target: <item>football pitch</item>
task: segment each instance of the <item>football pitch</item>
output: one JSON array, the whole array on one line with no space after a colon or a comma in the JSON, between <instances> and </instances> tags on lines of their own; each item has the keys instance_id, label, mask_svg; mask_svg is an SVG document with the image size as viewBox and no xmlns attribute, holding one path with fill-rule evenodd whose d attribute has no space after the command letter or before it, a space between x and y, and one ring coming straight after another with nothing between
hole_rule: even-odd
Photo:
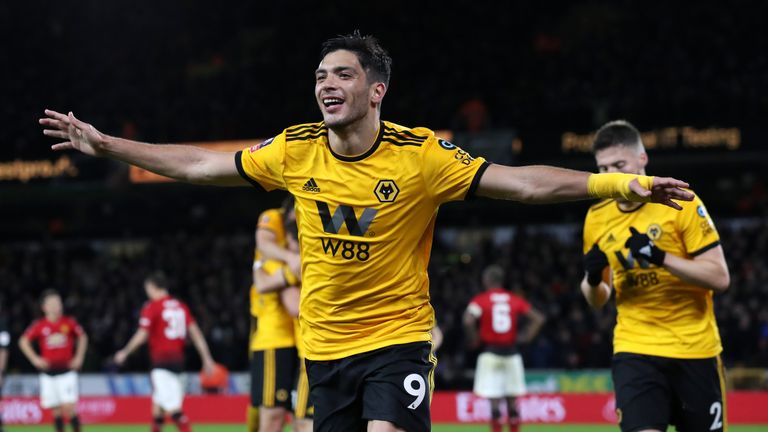
<instances>
[{"instance_id":1,"label":"football pitch","mask_svg":"<svg viewBox=\"0 0 768 432\"><path fill-rule=\"evenodd\" d=\"M603 425L523 425L521 432L605 432L618 430L617 426ZM144 432L148 431L148 425L127 425L123 426L113 425L85 425L82 432ZM487 425L464 425L436 424L432 427L434 432L485 432L490 429ZM245 432L245 425L199 425L193 426L193 432ZM53 429L51 424L42 426L9 426L5 428L9 432L49 432ZM764 432L768 429L768 425L739 425L737 426L729 426L728 430L732 432ZM167 425L162 432L173 432L177 430L174 426ZM670 431L675 430L670 427Z\"/></svg>"}]
</instances>

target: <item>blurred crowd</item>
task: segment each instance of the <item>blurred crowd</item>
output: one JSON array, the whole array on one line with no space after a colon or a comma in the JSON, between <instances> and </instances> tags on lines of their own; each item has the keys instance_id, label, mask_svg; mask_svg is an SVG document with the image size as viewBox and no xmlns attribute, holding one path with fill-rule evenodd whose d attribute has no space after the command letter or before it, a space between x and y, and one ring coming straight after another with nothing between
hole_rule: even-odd
<instances>
[{"instance_id":1,"label":"blurred crowd","mask_svg":"<svg viewBox=\"0 0 768 432\"><path fill-rule=\"evenodd\" d=\"M15 341L39 311L38 296L43 289L56 288L64 295L66 312L77 317L91 338L85 371L114 371L110 356L126 342L138 324L138 313L145 299L142 282L148 272L161 268L173 279L172 291L188 302L208 340L215 358L235 371L247 369L247 341L249 330L248 294L253 247L253 234L218 236L180 233L163 237L139 239L63 240L46 243L7 243L0 246L0 301ZM538 338L521 348L527 368L608 368L610 359L612 330L615 320L615 308L611 305L599 311L589 310L577 287L583 275L580 225L561 225L525 225L487 229L442 228L437 230L430 269L431 292L438 322L446 337L438 353L438 385L442 388L468 387L476 353L467 347L460 318L469 299L480 290L480 273L488 264L497 263L507 269L507 287L528 299L549 318ZM768 246L768 222L760 219L734 219L717 221L732 277L731 290L715 297L715 308L725 349L723 356L726 366L768 367L768 270L764 264ZM30 372L31 367L13 346L9 370ZM149 366L146 354L131 357L126 370L145 370ZM187 364L190 371L199 367L198 357L191 352Z\"/></svg>"},{"instance_id":2,"label":"blurred crowd","mask_svg":"<svg viewBox=\"0 0 768 432\"><path fill-rule=\"evenodd\" d=\"M0 3L0 15L12 17L0 30L10 42L4 49L13 63L0 82L0 114L6 119L0 159L50 156L35 122L45 107L73 111L105 132L157 142L268 137L293 124L319 119L312 93L312 73L317 64L320 42L337 34L359 30L377 35L394 57L392 82L383 112L387 119L410 126L425 125L435 128L516 127L525 135L539 131L590 130L615 117L630 118L643 129L677 124L740 126L764 125L762 114L768 111L768 33L762 19L768 14L768 3L756 1L729 3L709 1L692 2L576 1L557 7L537 1L489 2L482 5L466 0L435 8L428 2L394 1L373 6L346 2L302 9L281 3L244 2L237 7L211 8L209 4L192 2L143 3L86 1L37 7L33 1ZM485 118L480 124L466 120L468 101L482 104Z\"/></svg>"}]
</instances>

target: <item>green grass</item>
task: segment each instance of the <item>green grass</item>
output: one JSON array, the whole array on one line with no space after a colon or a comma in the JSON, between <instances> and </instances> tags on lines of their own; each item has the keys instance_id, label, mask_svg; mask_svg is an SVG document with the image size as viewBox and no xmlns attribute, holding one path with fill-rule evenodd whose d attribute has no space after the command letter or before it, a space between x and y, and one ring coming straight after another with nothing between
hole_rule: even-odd
<instances>
[{"instance_id":1,"label":"green grass","mask_svg":"<svg viewBox=\"0 0 768 432\"><path fill-rule=\"evenodd\" d=\"M520 429L524 432L598 432L618 431L618 427L602 425L525 425ZM83 432L146 432L149 425L127 425L123 426L105 425L87 425L83 427ZM442 424L433 426L433 432L487 432L490 428L486 425L454 425ZM245 425L193 425L193 432L245 432ZM6 431L11 432L49 432L53 429L51 424L42 426L7 426ZM736 426L729 426L729 432L766 432L768 425L740 425ZM172 426L166 426L163 432L175 432L176 428Z\"/></svg>"}]
</instances>

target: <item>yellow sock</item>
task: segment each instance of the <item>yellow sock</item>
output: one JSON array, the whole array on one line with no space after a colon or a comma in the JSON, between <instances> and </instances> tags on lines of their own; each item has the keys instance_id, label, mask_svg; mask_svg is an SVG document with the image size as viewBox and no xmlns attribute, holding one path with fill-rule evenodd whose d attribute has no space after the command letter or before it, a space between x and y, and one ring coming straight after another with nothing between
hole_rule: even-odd
<instances>
[{"instance_id":1,"label":"yellow sock","mask_svg":"<svg viewBox=\"0 0 768 432\"><path fill-rule=\"evenodd\" d=\"M259 408L255 407L249 405L247 409L247 432L259 432Z\"/></svg>"}]
</instances>

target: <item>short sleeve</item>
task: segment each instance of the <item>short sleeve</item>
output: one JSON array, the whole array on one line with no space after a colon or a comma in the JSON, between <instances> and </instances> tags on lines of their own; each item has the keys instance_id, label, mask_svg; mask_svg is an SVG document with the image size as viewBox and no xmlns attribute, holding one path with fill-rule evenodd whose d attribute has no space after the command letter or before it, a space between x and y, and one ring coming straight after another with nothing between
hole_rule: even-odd
<instances>
[{"instance_id":1,"label":"short sleeve","mask_svg":"<svg viewBox=\"0 0 768 432\"><path fill-rule=\"evenodd\" d=\"M268 191L276 189L286 189L286 185L283 177L285 158L285 137L284 133L272 138L268 139L261 143L250 147L236 153L235 161L238 172L245 179L255 186L262 187Z\"/></svg>"},{"instance_id":2,"label":"short sleeve","mask_svg":"<svg viewBox=\"0 0 768 432\"><path fill-rule=\"evenodd\" d=\"M282 232L283 226L283 220L281 212L277 209L268 209L261 213L258 220L257 227L259 229L267 229L274 232L278 234Z\"/></svg>"},{"instance_id":3,"label":"short sleeve","mask_svg":"<svg viewBox=\"0 0 768 432\"><path fill-rule=\"evenodd\" d=\"M524 315L529 313L531 309L531 304L526 300L522 298L517 298L517 309L519 313L519 314Z\"/></svg>"},{"instance_id":4,"label":"short sleeve","mask_svg":"<svg viewBox=\"0 0 768 432\"><path fill-rule=\"evenodd\" d=\"M23 337L28 339L31 341L33 341L39 338L40 334L40 326L39 326L37 321L35 321L26 329L22 336Z\"/></svg>"},{"instance_id":5,"label":"short sleeve","mask_svg":"<svg viewBox=\"0 0 768 432\"><path fill-rule=\"evenodd\" d=\"M427 192L435 198L438 204L445 202L472 198L482 175L489 163L482 158L475 158L454 144L439 138L432 136L428 139L424 153L423 166Z\"/></svg>"},{"instance_id":6,"label":"short sleeve","mask_svg":"<svg viewBox=\"0 0 768 432\"><path fill-rule=\"evenodd\" d=\"M196 322L187 304L183 302L183 309L185 314L186 320L186 324L187 328Z\"/></svg>"},{"instance_id":7,"label":"short sleeve","mask_svg":"<svg viewBox=\"0 0 768 432\"><path fill-rule=\"evenodd\" d=\"M591 212L588 212L585 217L585 221L583 227L583 240L582 253L586 255L592 247L594 245L595 241L593 233L594 231L591 227Z\"/></svg>"},{"instance_id":8,"label":"short sleeve","mask_svg":"<svg viewBox=\"0 0 768 432\"><path fill-rule=\"evenodd\" d=\"M151 303L142 308L139 321L139 327L145 330L149 330L152 324L152 312Z\"/></svg>"},{"instance_id":9,"label":"short sleeve","mask_svg":"<svg viewBox=\"0 0 768 432\"><path fill-rule=\"evenodd\" d=\"M683 204L683 210L679 214L680 227L685 245L685 249L688 254L692 256L696 256L719 245L720 243L720 237L711 218L699 196L697 194L693 201Z\"/></svg>"},{"instance_id":10,"label":"short sleeve","mask_svg":"<svg viewBox=\"0 0 768 432\"><path fill-rule=\"evenodd\" d=\"M482 307L474 301L470 303L469 304L467 308L467 312L471 315L476 318L480 318L482 315Z\"/></svg>"},{"instance_id":11,"label":"short sleeve","mask_svg":"<svg viewBox=\"0 0 768 432\"><path fill-rule=\"evenodd\" d=\"M76 320L72 319L71 321L71 325L74 330L73 330L75 335L80 336L84 334L85 333L83 328L82 327Z\"/></svg>"}]
</instances>

